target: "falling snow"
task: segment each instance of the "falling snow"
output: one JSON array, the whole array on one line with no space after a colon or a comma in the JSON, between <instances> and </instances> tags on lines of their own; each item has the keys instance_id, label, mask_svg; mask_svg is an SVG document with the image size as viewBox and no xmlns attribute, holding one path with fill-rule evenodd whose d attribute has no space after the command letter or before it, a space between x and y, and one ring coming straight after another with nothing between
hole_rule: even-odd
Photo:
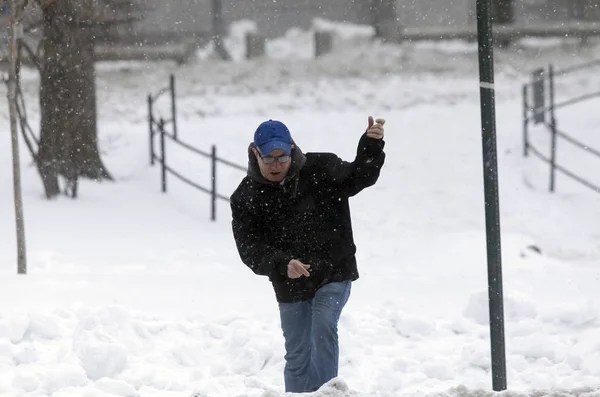
<instances>
[{"instance_id":1,"label":"falling snow","mask_svg":"<svg viewBox=\"0 0 600 397\"><path fill-rule=\"evenodd\" d=\"M386 117L386 162L378 184L350 201L360 274L340 323L340 376L312 395L319 397L492 396L480 116L476 44L457 40L442 42L372 43L371 28L319 19L309 27L289 28L266 42L266 59L244 61L244 34L262 25L244 19L233 25L224 43L234 62L217 61L211 45L196 51L197 59L179 66L172 62L100 62L97 66L99 148L116 182L82 181L78 199L45 200L36 171L27 155L21 158L30 275L16 276L9 122L0 122L0 244L0 396L105 397L283 397L283 343L276 303L268 280L256 276L239 261L232 236L228 203L219 200L216 223L210 221L210 197L170 178L168 194L160 193L159 166L149 167L146 95L166 85L170 72L176 75L179 133L182 140L203 149L217 144L219 156L244 166L254 127L268 117L285 120L303 151L332 151L345 159L352 159L368 116ZM548 166L522 154L521 86L533 69L552 61L565 67L597 56L600 43L592 38L584 48L575 40L525 39L496 53L498 151L508 377L510 396L600 396L600 352L597 333L599 325L600 196L560 176L556 194L547 193ZM560 126L594 148L600 148L598 98L559 113ZM210 161L169 145L169 164L200 184L210 186ZM565 144L559 147L560 160L599 184L596 163ZM39 124L38 73L26 68L21 73L32 126ZM560 82L556 91L564 99L600 83L597 69ZM313 60L312 35L315 27L326 27L336 33L335 53ZM227 197L245 174L221 165L217 174L219 192ZM419 21L454 18L413 2L405 9ZM549 138L541 127L532 131L531 139L539 148L549 148ZM7 106L1 106L0 120L8 120ZM158 111L168 112L168 102L162 102Z\"/></svg>"}]
</instances>

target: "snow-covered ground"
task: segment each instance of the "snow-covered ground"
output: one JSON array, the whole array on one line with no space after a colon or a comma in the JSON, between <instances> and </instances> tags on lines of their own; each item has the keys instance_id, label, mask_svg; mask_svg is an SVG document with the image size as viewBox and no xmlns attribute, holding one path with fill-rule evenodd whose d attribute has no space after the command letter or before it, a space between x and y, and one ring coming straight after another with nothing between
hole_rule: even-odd
<instances>
[{"instance_id":1,"label":"snow-covered ground","mask_svg":"<svg viewBox=\"0 0 600 397\"><path fill-rule=\"evenodd\" d=\"M230 230L228 204L220 200L216 222L209 221L209 197L169 177L167 195L160 192L159 167L149 167L146 95L166 85L171 70L177 78L180 139L206 150L215 143L220 157L245 165L246 149L256 125L268 117L286 121L303 151L332 151L350 160L369 115L387 118L387 161L379 183L353 199L352 208L361 277L356 283L340 324L341 356L339 381L314 396L480 396L490 394L491 384L479 99L476 45L460 43L386 45L366 43L363 32L344 26L335 54L312 61L306 32L291 31L287 37L268 44L270 59L224 64L203 53L200 61L178 68L168 63L118 63L98 65L99 131L103 157L116 183L82 182L78 200L63 198L50 202L42 198L42 187L23 144L22 159L29 275L17 277L7 106L0 106L0 288L0 396L105 397L217 397L283 395L283 343L274 296L267 280L256 276L239 261ZM600 268L600 196L559 176L555 195L547 192L548 167L534 158L522 158L520 86L529 71L552 60L561 66L591 59L597 47L578 49L571 44L537 41L497 52L497 116L508 378L511 395L598 396L600 385ZM600 100L559 112L560 127L595 148L600 148ZM169 165L195 181L209 187L210 163L169 143ZM593 161L560 142L559 160L596 183L600 183ZM580 74L575 84L558 86L561 97L600 86L598 71ZM230 195L244 173L219 165L218 188L223 195ZM24 79L32 125L37 126L37 77L27 70ZM545 130L535 127L531 138L541 149L549 147Z\"/></svg>"}]
</instances>

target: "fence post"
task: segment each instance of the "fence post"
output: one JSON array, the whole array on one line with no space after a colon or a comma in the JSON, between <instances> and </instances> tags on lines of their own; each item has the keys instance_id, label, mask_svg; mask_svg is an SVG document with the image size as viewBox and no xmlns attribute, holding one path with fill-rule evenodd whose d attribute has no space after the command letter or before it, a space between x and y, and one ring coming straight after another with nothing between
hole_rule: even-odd
<instances>
[{"instance_id":1,"label":"fence post","mask_svg":"<svg viewBox=\"0 0 600 397\"><path fill-rule=\"evenodd\" d=\"M524 83L522 92L523 102L523 153L524 157L528 157L528 151L529 147L528 140L528 129L529 125L528 112L529 107L528 102L528 85Z\"/></svg>"},{"instance_id":2,"label":"fence post","mask_svg":"<svg viewBox=\"0 0 600 397\"><path fill-rule=\"evenodd\" d=\"M246 53L246 59L253 59L265 56L265 38L257 32L248 32L245 37Z\"/></svg>"},{"instance_id":3,"label":"fence post","mask_svg":"<svg viewBox=\"0 0 600 397\"><path fill-rule=\"evenodd\" d=\"M217 177L216 172L217 160L216 147L213 143L211 152L212 172L212 176L211 181L212 179L211 198L211 220L214 221L216 220L216 212L217 190L217 186L216 179Z\"/></svg>"},{"instance_id":4,"label":"fence post","mask_svg":"<svg viewBox=\"0 0 600 397\"><path fill-rule=\"evenodd\" d=\"M149 94L147 99L148 105L148 115L149 129L150 161L150 165L153 166L154 164L154 136L153 125L152 102L152 96L153 95Z\"/></svg>"},{"instance_id":5,"label":"fence post","mask_svg":"<svg viewBox=\"0 0 600 397\"><path fill-rule=\"evenodd\" d=\"M532 74L533 86L533 99L534 121L535 125L545 122L545 111L543 110L545 107L545 73L544 68L539 68L534 70Z\"/></svg>"},{"instance_id":6,"label":"fence post","mask_svg":"<svg viewBox=\"0 0 600 397\"><path fill-rule=\"evenodd\" d=\"M333 33L329 31L316 31L314 34L314 39L315 59L331 52L333 48Z\"/></svg>"},{"instance_id":7,"label":"fence post","mask_svg":"<svg viewBox=\"0 0 600 397\"><path fill-rule=\"evenodd\" d=\"M550 116L551 138L551 155L550 164L551 168L550 173L550 193L555 191L556 158L557 134L557 128L555 114L555 87L554 70L552 65L549 65L548 71L549 85Z\"/></svg>"},{"instance_id":8,"label":"fence post","mask_svg":"<svg viewBox=\"0 0 600 397\"><path fill-rule=\"evenodd\" d=\"M164 120L161 118L159 122L160 141L161 153L161 190L164 194L167 190L166 173L166 160L165 139L165 135Z\"/></svg>"},{"instance_id":9,"label":"fence post","mask_svg":"<svg viewBox=\"0 0 600 397\"><path fill-rule=\"evenodd\" d=\"M176 115L176 105L175 82L175 78L173 74L171 74L170 77L170 82L171 104L172 121L173 129L173 135L175 140L179 139L178 138L177 122Z\"/></svg>"}]
</instances>

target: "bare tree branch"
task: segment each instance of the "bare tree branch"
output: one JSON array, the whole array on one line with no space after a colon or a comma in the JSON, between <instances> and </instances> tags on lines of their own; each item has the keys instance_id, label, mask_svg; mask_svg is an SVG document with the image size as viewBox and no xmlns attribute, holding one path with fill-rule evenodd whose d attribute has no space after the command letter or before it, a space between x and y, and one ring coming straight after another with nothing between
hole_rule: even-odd
<instances>
[{"instance_id":1,"label":"bare tree branch","mask_svg":"<svg viewBox=\"0 0 600 397\"><path fill-rule=\"evenodd\" d=\"M27 147L33 160L34 165L37 161L37 151L34 146L30 138L27 134L28 130L33 137L33 132L25 116L23 116L22 103L17 103L17 112L21 129L21 132ZM39 147L39 143L36 139L37 146Z\"/></svg>"},{"instance_id":2,"label":"bare tree branch","mask_svg":"<svg viewBox=\"0 0 600 397\"><path fill-rule=\"evenodd\" d=\"M18 39L19 53L19 57L21 61L21 49L25 50L25 51L38 70L39 71L41 71L41 64L37 56L36 55L26 42L22 39Z\"/></svg>"},{"instance_id":3,"label":"bare tree branch","mask_svg":"<svg viewBox=\"0 0 600 397\"><path fill-rule=\"evenodd\" d=\"M28 130L39 149L39 140L37 140L33 131L27 120L26 108L20 81L20 72L17 68L16 81L15 105L22 135L35 164L37 155L37 150L34 148L30 138L27 134ZM17 60L17 65L21 65L21 52L19 49L16 54Z\"/></svg>"},{"instance_id":4,"label":"bare tree branch","mask_svg":"<svg viewBox=\"0 0 600 397\"><path fill-rule=\"evenodd\" d=\"M42 26L43 26L43 20L39 20L31 24L24 28L24 33L29 33L38 28Z\"/></svg>"}]
</instances>

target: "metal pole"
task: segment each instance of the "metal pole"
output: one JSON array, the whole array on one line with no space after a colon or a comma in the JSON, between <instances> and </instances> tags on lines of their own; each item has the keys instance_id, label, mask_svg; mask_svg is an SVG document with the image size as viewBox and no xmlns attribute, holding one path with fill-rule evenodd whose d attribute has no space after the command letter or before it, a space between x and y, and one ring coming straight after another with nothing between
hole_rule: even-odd
<instances>
[{"instance_id":1,"label":"metal pole","mask_svg":"<svg viewBox=\"0 0 600 397\"><path fill-rule=\"evenodd\" d=\"M548 71L549 87L550 115L551 140L550 177L550 185L549 187L551 193L555 191L556 164L557 134L557 125L555 115L555 93L554 70L552 65L549 65Z\"/></svg>"},{"instance_id":2,"label":"metal pole","mask_svg":"<svg viewBox=\"0 0 600 397\"><path fill-rule=\"evenodd\" d=\"M161 118L159 122L160 141L161 151L161 190L164 194L167 190L166 175L166 158L165 139L165 135L164 120Z\"/></svg>"},{"instance_id":3,"label":"metal pole","mask_svg":"<svg viewBox=\"0 0 600 397\"><path fill-rule=\"evenodd\" d=\"M538 69L534 70L532 75L533 85L532 84L533 92L533 99L534 121L535 124L544 123L546 119L546 114L545 105L546 101L545 94L546 86L545 88L546 77L546 73L543 67Z\"/></svg>"},{"instance_id":4,"label":"metal pole","mask_svg":"<svg viewBox=\"0 0 600 397\"><path fill-rule=\"evenodd\" d=\"M177 140L178 138L177 126L176 111L176 105L175 84L175 78L173 74L171 74L170 79L171 104L172 119L173 127L173 131L174 139Z\"/></svg>"},{"instance_id":5,"label":"metal pole","mask_svg":"<svg viewBox=\"0 0 600 397\"><path fill-rule=\"evenodd\" d=\"M477 22L480 88L484 180L485 211L487 250L488 278L492 376L494 391L501 391L507 388L506 370L502 280L501 259L501 240L499 206L495 113L493 45L492 22L491 17L492 7L491 0L477 0Z\"/></svg>"},{"instance_id":6,"label":"metal pole","mask_svg":"<svg viewBox=\"0 0 600 397\"><path fill-rule=\"evenodd\" d=\"M529 123L528 112L529 108L528 99L528 85L524 83L522 92L523 106L523 153L524 157L528 157L529 143L528 143Z\"/></svg>"},{"instance_id":7,"label":"metal pole","mask_svg":"<svg viewBox=\"0 0 600 397\"><path fill-rule=\"evenodd\" d=\"M18 80L17 73L17 36L20 30L19 21L19 11L20 5L18 1L7 2L9 17L9 42L8 46L9 68L8 91L7 96L9 108L13 169L13 180L14 202L17 244L17 268L18 274L26 274L27 270L26 247L23 202L21 180L19 146L17 120L17 111L16 96Z\"/></svg>"},{"instance_id":8,"label":"metal pole","mask_svg":"<svg viewBox=\"0 0 600 397\"><path fill-rule=\"evenodd\" d=\"M217 179L216 171L217 161L216 146L212 144L212 151L211 155L212 163L212 175L211 204L211 220L214 221L216 220L216 208L217 194L217 190L216 177Z\"/></svg>"},{"instance_id":9,"label":"metal pole","mask_svg":"<svg viewBox=\"0 0 600 397\"><path fill-rule=\"evenodd\" d=\"M150 159L150 165L153 166L155 162L154 155L155 151L154 150L154 134L153 125L152 102L152 96L149 94L147 99L148 103L148 111L149 133L149 137Z\"/></svg>"}]
</instances>

